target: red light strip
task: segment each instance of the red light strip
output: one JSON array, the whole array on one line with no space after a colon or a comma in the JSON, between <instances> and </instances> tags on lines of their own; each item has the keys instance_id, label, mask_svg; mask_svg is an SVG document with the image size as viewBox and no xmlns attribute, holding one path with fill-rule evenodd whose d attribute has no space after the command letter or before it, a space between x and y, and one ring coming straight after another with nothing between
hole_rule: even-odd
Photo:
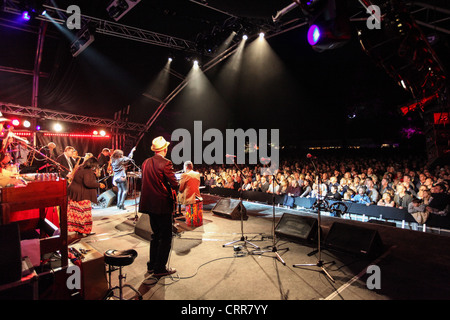
<instances>
[{"instance_id":1,"label":"red light strip","mask_svg":"<svg viewBox=\"0 0 450 320\"><path fill-rule=\"evenodd\" d=\"M68 137L72 137L91 138L110 138L110 135L100 136L102 135L84 134L77 134L59 133L44 133L44 136L51 136Z\"/></svg>"}]
</instances>

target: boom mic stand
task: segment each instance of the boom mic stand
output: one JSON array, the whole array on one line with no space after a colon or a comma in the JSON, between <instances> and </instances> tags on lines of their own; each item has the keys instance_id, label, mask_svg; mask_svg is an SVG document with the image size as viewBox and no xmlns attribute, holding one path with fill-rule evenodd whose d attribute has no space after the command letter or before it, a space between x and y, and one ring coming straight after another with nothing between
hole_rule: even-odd
<instances>
[{"instance_id":1,"label":"boom mic stand","mask_svg":"<svg viewBox=\"0 0 450 320\"><path fill-rule=\"evenodd\" d=\"M318 229L317 233L318 237L317 250L318 255L318 259L316 263L314 264L294 264L293 267L316 266L320 268L329 279L333 282L336 282L333 278L328 272L325 267L326 264L334 264L335 262L333 261L325 263L324 262L321 258L321 214L320 210L322 198L321 200L321 180L319 172L318 174L317 180L318 186L317 208L318 212L318 225L317 223ZM317 169L314 163L315 162L311 160L313 164L316 171L317 173Z\"/></svg>"},{"instance_id":2,"label":"boom mic stand","mask_svg":"<svg viewBox=\"0 0 450 320\"><path fill-rule=\"evenodd\" d=\"M26 143L26 147L38 154L44 157L45 160L48 160L55 164L57 167L57 168L61 169L61 168L65 170L70 172L70 169L67 168L62 165L56 161L52 159L46 155L42 153L33 147L27 144Z\"/></svg>"},{"instance_id":3,"label":"boom mic stand","mask_svg":"<svg viewBox=\"0 0 450 320\"><path fill-rule=\"evenodd\" d=\"M272 248L269 250L265 250L253 252L255 254L262 254L268 252L274 253L276 258L284 265L286 265L285 261L282 259L278 252L279 250L276 245L275 223L275 182L276 178L275 177L275 173L273 173L272 186L272 207L273 211L272 224L272 233L273 241ZM288 248L284 248L280 250L284 250L288 251L290 249Z\"/></svg>"},{"instance_id":4,"label":"boom mic stand","mask_svg":"<svg viewBox=\"0 0 450 320\"><path fill-rule=\"evenodd\" d=\"M137 178L142 175L141 169L136 164L133 159L131 159L131 163L132 163L134 167L133 170L133 178L132 176L133 182L133 195L135 202L135 214L134 218L128 218L128 220L133 220L133 221L135 224L138 220L137 205L138 205L137 200L136 190L137 186ZM136 168L138 169L138 173L136 175Z\"/></svg>"},{"instance_id":5,"label":"boom mic stand","mask_svg":"<svg viewBox=\"0 0 450 320\"><path fill-rule=\"evenodd\" d=\"M254 247L254 248L259 249L259 246L256 245L245 239L247 238L244 236L243 221L243 214L242 210L240 210L241 216L241 236L240 240L236 240L225 244L222 246L225 247L231 245L232 245L238 242L243 242L244 244L242 245L246 246L248 244L249 244ZM240 197L239 198L240 201L242 201L242 189L239 193ZM234 164L239 171L240 171L235 162L233 158Z\"/></svg>"}]
</instances>

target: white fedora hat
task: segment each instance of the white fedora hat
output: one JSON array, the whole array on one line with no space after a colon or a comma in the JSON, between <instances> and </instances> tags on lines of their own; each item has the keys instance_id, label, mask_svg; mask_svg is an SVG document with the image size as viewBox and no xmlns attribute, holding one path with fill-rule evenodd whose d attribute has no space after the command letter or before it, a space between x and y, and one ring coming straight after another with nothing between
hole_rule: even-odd
<instances>
[{"instance_id":1,"label":"white fedora hat","mask_svg":"<svg viewBox=\"0 0 450 320\"><path fill-rule=\"evenodd\" d=\"M167 148L170 143L165 140L162 136L161 136L154 138L152 142L151 150L156 152L164 149Z\"/></svg>"}]
</instances>

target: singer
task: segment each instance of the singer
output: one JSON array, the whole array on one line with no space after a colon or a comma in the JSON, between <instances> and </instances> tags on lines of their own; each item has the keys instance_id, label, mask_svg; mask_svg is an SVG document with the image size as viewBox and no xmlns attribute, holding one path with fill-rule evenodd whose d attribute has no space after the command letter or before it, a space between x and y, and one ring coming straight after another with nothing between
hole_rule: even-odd
<instances>
[{"instance_id":1,"label":"singer","mask_svg":"<svg viewBox=\"0 0 450 320\"><path fill-rule=\"evenodd\" d=\"M136 148L135 146L131 151L127 157L123 155L123 151L118 149L114 151L111 157L111 165L113 172L113 184L118 187L117 200L117 209L126 210L124 204L128 190L128 186L126 172L126 167L131 160L132 160L134 152Z\"/></svg>"}]
</instances>

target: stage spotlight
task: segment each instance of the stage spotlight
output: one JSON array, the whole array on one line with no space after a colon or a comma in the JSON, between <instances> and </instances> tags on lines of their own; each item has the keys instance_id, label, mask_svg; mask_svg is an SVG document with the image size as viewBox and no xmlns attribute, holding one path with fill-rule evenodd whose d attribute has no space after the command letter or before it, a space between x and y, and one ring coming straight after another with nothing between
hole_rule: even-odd
<instances>
[{"instance_id":1,"label":"stage spotlight","mask_svg":"<svg viewBox=\"0 0 450 320\"><path fill-rule=\"evenodd\" d=\"M117 21L121 18L128 12L136 5L142 0L114 0L109 3L109 4L106 9L107 12L110 17L116 21Z\"/></svg>"},{"instance_id":2,"label":"stage spotlight","mask_svg":"<svg viewBox=\"0 0 450 320\"><path fill-rule=\"evenodd\" d=\"M98 131L96 130L94 130L93 133L93 135L98 135Z\"/></svg>"},{"instance_id":3,"label":"stage spotlight","mask_svg":"<svg viewBox=\"0 0 450 320\"><path fill-rule=\"evenodd\" d=\"M12 125L16 127L17 126L19 126L20 122L18 119L14 119L11 121Z\"/></svg>"},{"instance_id":4,"label":"stage spotlight","mask_svg":"<svg viewBox=\"0 0 450 320\"><path fill-rule=\"evenodd\" d=\"M312 46L316 45L320 38L320 30L318 26L316 25L311 25L309 29L308 30L307 37L308 43Z\"/></svg>"},{"instance_id":5,"label":"stage spotlight","mask_svg":"<svg viewBox=\"0 0 450 320\"><path fill-rule=\"evenodd\" d=\"M266 35L262 32L260 33L259 34L259 39L263 39L265 36Z\"/></svg>"},{"instance_id":6,"label":"stage spotlight","mask_svg":"<svg viewBox=\"0 0 450 320\"><path fill-rule=\"evenodd\" d=\"M28 11L24 11L22 14L22 16L21 16L23 20L28 21L32 18L31 17Z\"/></svg>"},{"instance_id":7,"label":"stage spotlight","mask_svg":"<svg viewBox=\"0 0 450 320\"><path fill-rule=\"evenodd\" d=\"M73 41L71 45L70 50L74 58L75 57L76 57L88 47L95 39L94 34L96 29L96 25L91 25L88 23L78 32L75 41Z\"/></svg>"},{"instance_id":8,"label":"stage spotlight","mask_svg":"<svg viewBox=\"0 0 450 320\"><path fill-rule=\"evenodd\" d=\"M103 130L101 130L100 133L101 136L105 136L106 134L107 133Z\"/></svg>"},{"instance_id":9,"label":"stage spotlight","mask_svg":"<svg viewBox=\"0 0 450 320\"><path fill-rule=\"evenodd\" d=\"M23 126L26 128L29 128L31 125L30 121L26 120L23 122Z\"/></svg>"},{"instance_id":10,"label":"stage spotlight","mask_svg":"<svg viewBox=\"0 0 450 320\"><path fill-rule=\"evenodd\" d=\"M249 39L248 38L248 36L247 35L243 35L242 39L245 40Z\"/></svg>"},{"instance_id":11,"label":"stage spotlight","mask_svg":"<svg viewBox=\"0 0 450 320\"><path fill-rule=\"evenodd\" d=\"M309 27L307 35L307 40L314 50L321 52L325 50L335 49L347 43L351 37L351 28L346 6L344 2L333 0L318 0L318 1L307 3L301 2L300 5L308 19Z\"/></svg>"},{"instance_id":12,"label":"stage spotlight","mask_svg":"<svg viewBox=\"0 0 450 320\"><path fill-rule=\"evenodd\" d=\"M168 62L172 62L173 60L173 58L169 57L168 60Z\"/></svg>"},{"instance_id":13,"label":"stage spotlight","mask_svg":"<svg viewBox=\"0 0 450 320\"><path fill-rule=\"evenodd\" d=\"M199 67L199 64L197 60L194 60L193 64L193 68L196 69L200 68Z\"/></svg>"},{"instance_id":14,"label":"stage spotlight","mask_svg":"<svg viewBox=\"0 0 450 320\"><path fill-rule=\"evenodd\" d=\"M55 125L54 123L53 129L57 132L58 132L62 131L62 127L61 124L57 123Z\"/></svg>"}]
</instances>

